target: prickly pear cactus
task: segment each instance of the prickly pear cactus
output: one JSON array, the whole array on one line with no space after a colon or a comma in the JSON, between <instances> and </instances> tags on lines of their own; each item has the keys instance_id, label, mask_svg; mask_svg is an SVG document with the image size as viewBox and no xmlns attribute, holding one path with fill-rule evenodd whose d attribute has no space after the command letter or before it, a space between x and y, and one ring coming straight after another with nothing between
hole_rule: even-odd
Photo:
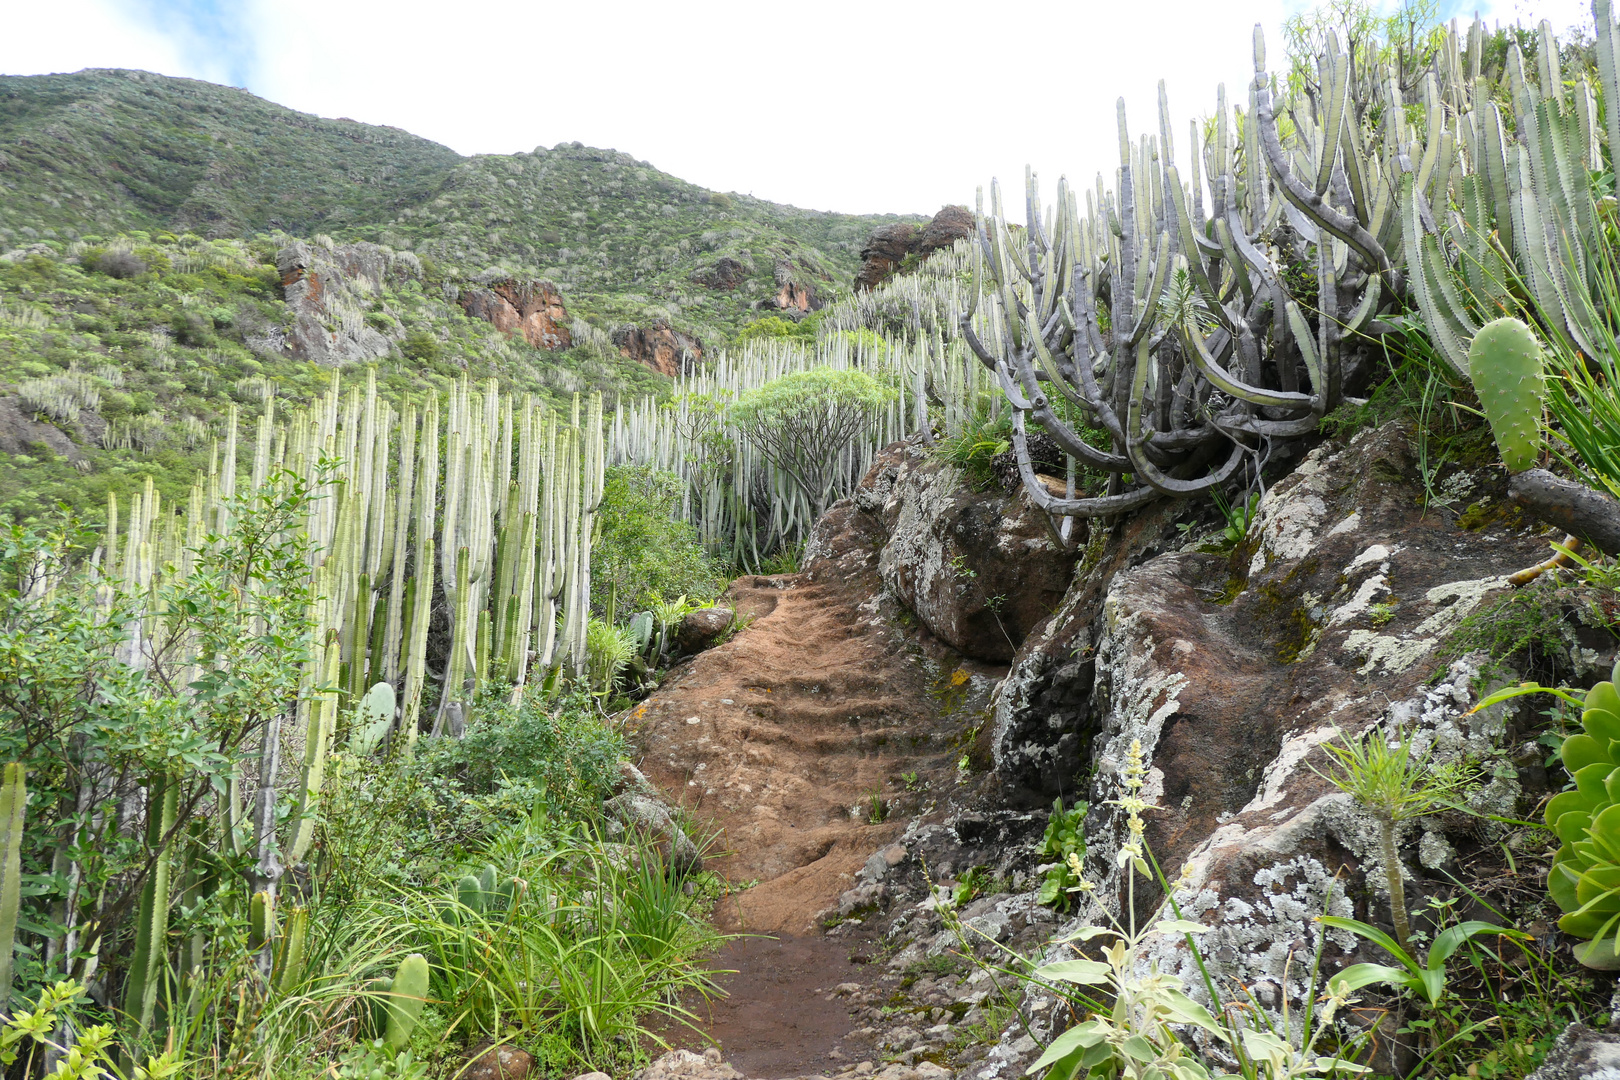
<instances>
[{"instance_id":1,"label":"prickly pear cactus","mask_svg":"<svg viewBox=\"0 0 1620 1080\"><path fill-rule=\"evenodd\" d=\"M469 874L462 877L457 884L457 900L460 905L474 912L480 912L484 911L485 899L481 881L478 876Z\"/></svg>"},{"instance_id":2,"label":"prickly pear cactus","mask_svg":"<svg viewBox=\"0 0 1620 1080\"><path fill-rule=\"evenodd\" d=\"M419 1017L428 994L430 971L428 962L422 954L412 954L402 961L390 986L385 1003L388 1018L383 1041L388 1050L398 1051L407 1043Z\"/></svg>"},{"instance_id":3,"label":"prickly pear cactus","mask_svg":"<svg viewBox=\"0 0 1620 1080\"><path fill-rule=\"evenodd\" d=\"M1470 375L1504 463L1511 472L1521 472L1534 466L1542 448L1541 413L1546 390L1541 346L1529 328L1520 320L1508 317L1486 324L1473 339L1468 352Z\"/></svg>"},{"instance_id":4,"label":"prickly pear cactus","mask_svg":"<svg viewBox=\"0 0 1620 1080\"><path fill-rule=\"evenodd\" d=\"M350 740L350 751L359 756L369 756L381 745L394 719L396 700L394 689L388 682L378 682L362 697L356 708Z\"/></svg>"},{"instance_id":5,"label":"prickly pear cactus","mask_svg":"<svg viewBox=\"0 0 1620 1080\"><path fill-rule=\"evenodd\" d=\"M1599 683L1586 692L1581 733L1566 739L1560 751L1565 767L1576 783L1575 789L1553 796L1545 811L1545 820L1562 842L1548 876L1548 890L1564 914L1559 921L1560 930L1588 940L1575 948L1575 957L1588 966L1608 970L1620 969L1620 956L1616 950L1616 936L1620 931L1620 688L1619 664L1610 681Z\"/></svg>"}]
</instances>

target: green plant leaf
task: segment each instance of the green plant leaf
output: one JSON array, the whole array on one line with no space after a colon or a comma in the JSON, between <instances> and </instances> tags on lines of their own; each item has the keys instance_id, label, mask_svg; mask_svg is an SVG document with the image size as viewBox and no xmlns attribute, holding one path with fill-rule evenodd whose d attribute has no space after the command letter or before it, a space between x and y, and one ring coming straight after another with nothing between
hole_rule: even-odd
<instances>
[{"instance_id":1,"label":"green plant leaf","mask_svg":"<svg viewBox=\"0 0 1620 1080\"><path fill-rule=\"evenodd\" d=\"M1083 959L1078 959L1049 964L1036 969L1035 975L1051 980L1086 985L1099 985L1108 982L1113 969L1107 964Z\"/></svg>"},{"instance_id":2,"label":"green plant leaf","mask_svg":"<svg viewBox=\"0 0 1620 1080\"><path fill-rule=\"evenodd\" d=\"M1172 935L1209 932L1212 928L1190 920L1172 919L1160 921L1153 928L1155 932Z\"/></svg>"},{"instance_id":3,"label":"green plant leaf","mask_svg":"<svg viewBox=\"0 0 1620 1080\"><path fill-rule=\"evenodd\" d=\"M1357 920L1334 916L1319 916L1318 921L1325 925L1350 931L1372 942L1382 948L1399 962L1413 975L1418 975L1421 970L1415 959L1388 935L1375 927ZM1365 967L1370 965L1356 965L1356 967Z\"/></svg>"},{"instance_id":4,"label":"green plant leaf","mask_svg":"<svg viewBox=\"0 0 1620 1080\"><path fill-rule=\"evenodd\" d=\"M1393 966L1367 963L1350 966L1332 977L1329 982L1330 988L1342 988L1347 991L1353 991L1374 983L1384 983L1398 989L1412 989L1417 977L1415 973Z\"/></svg>"},{"instance_id":5,"label":"green plant leaf","mask_svg":"<svg viewBox=\"0 0 1620 1080\"><path fill-rule=\"evenodd\" d=\"M1053 1040L1038 1059L1026 1069L1026 1075L1032 1075L1076 1051L1088 1047L1094 1046L1101 1042L1103 1036L1082 1024L1069 1028Z\"/></svg>"},{"instance_id":6,"label":"green plant leaf","mask_svg":"<svg viewBox=\"0 0 1620 1080\"><path fill-rule=\"evenodd\" d=\"M1132 1059L1146 1063L1154 1062L1158 1056L1158 1051L1149 1040L1139 1033L1132 1033L1120 1045L1120 1050L1126 1055Z\"/></svg>"}]
</instances>

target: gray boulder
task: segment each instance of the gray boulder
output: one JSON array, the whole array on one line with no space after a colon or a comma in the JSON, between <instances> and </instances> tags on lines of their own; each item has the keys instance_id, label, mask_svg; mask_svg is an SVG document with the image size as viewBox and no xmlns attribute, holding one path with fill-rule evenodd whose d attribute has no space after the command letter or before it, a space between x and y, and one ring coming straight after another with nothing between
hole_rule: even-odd
<instances>
[{"instance_id":1,"label":"gray boulder","mask_svg":"<svg viewBox=\"0 0 1620 1080\"><path fill-rule=\"evenodd\" d=\"M628 792L605 801L604 810L610 824L610 835L621 835L627 831L641 834L652 840L665 864L674 875L683 876L702 870L703 861L699 849L675 821L668 806L644 794Z\"/></svg>"}]
</instances>

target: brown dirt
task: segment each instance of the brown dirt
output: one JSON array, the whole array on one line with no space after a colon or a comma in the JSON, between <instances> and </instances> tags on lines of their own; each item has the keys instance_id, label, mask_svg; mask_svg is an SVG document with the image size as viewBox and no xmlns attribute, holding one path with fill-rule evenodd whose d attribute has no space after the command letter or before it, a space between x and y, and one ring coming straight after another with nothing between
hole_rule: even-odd
<instances>
[{"instance_id":1,"label":"brown dirt","mask_svg":"<svg viewBox=\"0 0 1620 1080\"><path fill-rule=\"evenodd\" d=\"M641 752L640 768L671 802L683 807L697 836L714 836L708 865L738 887L716 912L720 928L749 935L728 942L714 963L724 998L686 1002L706 1035L720 1043L726 1058L747 1076L805 1076L874 1055L867 1035L847 1041L854 1024L846 1000L831 993L839 983L874 984L887 970L878 962L881 944L867 927L837 939L823 937L816 917L835 905L869 855L900 837L910 819L942 816L944 804L972 797L972 789L958 785L955 765L981 721L960 692L969 674L999 677L1006 671L963 660L936 643L885 596L876 566L881 523L845 504L830 511L817 530L826 545L802 574L737 579L725 600L747 624L734 638L687 661L626 719ZM702 1040L692 1032L665 1031L671 1041L696 1049ZM885 821L870 820L874 794L884 806Z\"/></svg>"},{"instance_id":2,"label":"brown dirt","mask_svg":"<svg viewBox=\"0 0 1620 1080\"><path fill-rule=\"evenodd\" d=\"M868 856L900 835L909 805L903 775L913 772L936 788L954 773L953 728L915 644L865 600L877 591L862 572L836 581L815 581L804 575L742 578L735 583L728 601L753 622L731 640L696 657L631 714L630 724L644 753L641 769L700 826L714 831L722 855L709 863L735 884L754 882L720 913L724 925L753 932L810 933L816 915L834 904ZM890 818L875 825L870 819L873 795L883 800Z\"/></svg>"},{"instance_id":3,"label":"brown dirt","mask_svg":"<svg viewBox=\"0 0 1620 1080\"><path fill-rule=\"evenodd\" d=\"M845 999L833 996L832 989L845 982L865 982L873 971L849 964L850 942L818 936L794 937L745 936L728 942L715 959L715 967L732 971L715 979L725 995L712 1001L690 1000L684 1002L707 1037L719 1047L726 1061L748 1077L794 1077L824 1072L871 1055L870 1045L844 1039L857 1024ZM700 1051L706 1043L692 1032L666 1025L663 1035L674 1045Z\"/></svg>"}]
</instances>

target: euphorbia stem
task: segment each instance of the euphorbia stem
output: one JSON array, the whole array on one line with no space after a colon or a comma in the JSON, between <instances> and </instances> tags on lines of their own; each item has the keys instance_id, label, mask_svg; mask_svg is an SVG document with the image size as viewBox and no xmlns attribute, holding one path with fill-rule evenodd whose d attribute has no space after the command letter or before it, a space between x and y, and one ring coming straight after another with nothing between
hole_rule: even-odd
<instances>
[{"instance_id":1,"label":"euphorbia stem","mask_svg":"<svg viewBox=\"0 0 1620 1080\"><path fill-rule=\"evenodd\" d=\"M1390 894L1390 902L1396 941L1403 949L1408 949L1410 931L1404 889L1403 871L1398 856L1395 837L1395 824L1392 818L1380 815L1379 819L1382 856Z\"/></svg>"}]
</instances>

